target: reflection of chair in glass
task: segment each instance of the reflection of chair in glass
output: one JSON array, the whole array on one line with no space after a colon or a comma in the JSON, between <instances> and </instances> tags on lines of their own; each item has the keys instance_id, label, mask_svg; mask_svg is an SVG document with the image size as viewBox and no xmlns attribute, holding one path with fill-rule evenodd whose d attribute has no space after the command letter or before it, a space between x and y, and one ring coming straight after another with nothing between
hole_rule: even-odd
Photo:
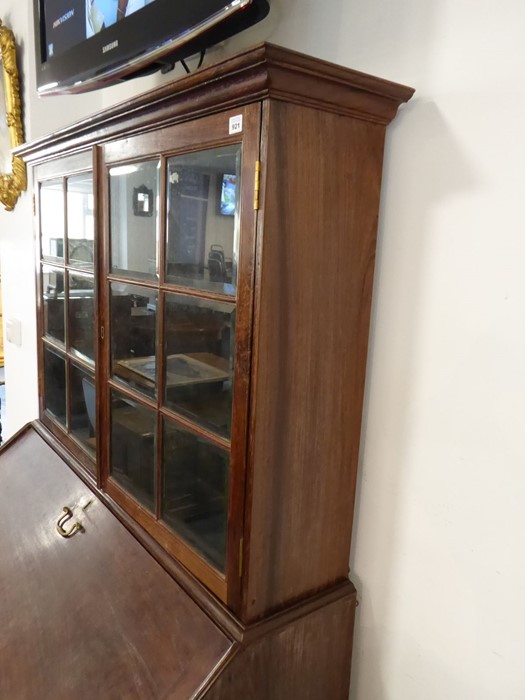
<instances>
[{"instance_id":1,"label":"reflection of chair in glass","mask_svg":"<svg viewBox=\"0 0 525 700\"><path fill-rule=\"evenodd\" d=\"M82 388L82 397L78 391L76 394L78 401L78 424L76 428L76 435L91 451L95 452L96 448L96 392L94 383L89 377L82 376L81 380ZM79 373L74 376L79 376ZM73 415L71 419L73 422Z\"/></svg>"},{"instance_id":2,"label":"reflection of chair in glass","mask_svg":"<svg viewBox=\"0 0 525 700\"><path fill-rule=\"evenodd\" d=\"M232 260L229 258L225 258L222 245L216 244L211 244L208 256L208 269L210 280L216 282L229 282L232 278Z\"/></svg>"},{"instance_id":3,"label":"reflection of chair in glass","mask_svg":"<svg viewBox=\"0 0 525 700\"><path fill-rule=\"evenodd\" d=\"M90 425L90 437L94 437L96 430L96 394L95 385L88 378L84 377L82 379L82 387L86 409Z\"/></svg>"}]
</instances>

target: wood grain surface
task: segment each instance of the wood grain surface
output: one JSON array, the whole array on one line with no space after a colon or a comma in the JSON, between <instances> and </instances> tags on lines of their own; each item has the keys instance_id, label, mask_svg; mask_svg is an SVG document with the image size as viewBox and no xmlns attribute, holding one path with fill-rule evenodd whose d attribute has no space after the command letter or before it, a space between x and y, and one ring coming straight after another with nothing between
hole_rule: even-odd
<instances>
[{"instance_id":1,"label":"wood grain surface","mask_svg":"<svg viewBox=\"0 0 525 700\"><path fill-rule=\"evenodd\" d=\"M246 529L249 548L242 617L250 621L347 577L365 374L385 126L276 101L271 101L267 108L263 181L263 216L260 221L257 257L254 356L252 372L251 447Z\"/></svg>"},{"instance_id":2,"label":"wood grain surface","mask_svg":"<svg viewBox=\"0 0 525 700\"><path fill-rule=\"evenodd\" d=\"M198 118L211 112L229 109L268 98L275 98L386 124L394 118L400 103L408 101L414 92L411 88L378 78L271 44L264 43L245 50L219 63L208 66L89 117L80 122L17 148L14 153L31 162L62 154L64 147L77 150L84 147L141 131L155 129L171 123Z\"/></svg>"},{"instance_id":3,"label":"wood grain surface","mask_svg":"<svg viewBox=\"0 0 525 700\"><path fill-rule=\"evenodd\" d=\"M231 647L231 642L136 541L33 430L29 429L0 453L0 532L0 697L12 700L34 700L38 698L65 698L119 700L171 698L175 700L186 700L194 694ZM69 506L85 530L69 539L60 537L55 526L64 506Z\"/></svg>"},{"instance_id":4,"label":"wood grain surface","mask_svg":"<svg viewBox=\"0 0 525 700\"><path fill-rule=\"evenodd\" d=\"M346 700L348 696L355 606L355 594L349 590L348 595L255 639L252 643L240 648L230 656L219 676L207 691L197 697L206 700Z\"/></svg>"}]
</instances>

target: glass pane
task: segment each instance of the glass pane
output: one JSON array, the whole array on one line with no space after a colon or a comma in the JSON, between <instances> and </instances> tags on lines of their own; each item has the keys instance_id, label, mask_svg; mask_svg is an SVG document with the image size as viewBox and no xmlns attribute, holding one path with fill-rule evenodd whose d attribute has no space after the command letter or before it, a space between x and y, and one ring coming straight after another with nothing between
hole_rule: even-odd
<instances>
[{"instance_id":1,"label":"glass pane","mask_svg":"<svg viewBox=\"0 0 525 700\"><path fill-rule=\"evenodd\" d=\"M57 420L65 426L66 424L66 367L64 358L46 347L44 350L44 376L45 380L44 397L44 404L45 410L49 411Z\"/></svg>"},{"instance_id":2,"label":"glass pane","mask_svg":"<svg viewBox=\"0 0 525 700\"><path fill-rule=\"evenodd\" d=\"M156 366L156 315L158 292L154 290L128 284L112 283L110 292L111 296L111 371L113 376L151 396L157 396Z\"/></svg>"},{"instance_id":3,"label":"glass pane","mask_svg":"<svg viewBox=\"0 0 525 700\"><path fill-rule=\"evenodd\" d=\"M86 448L89 453L94 457L96 448L96 405L95 382L93 375L84 371L72 363L70 369L70 431Z\"/></svg>"},{"instance_id":4,"label":"glass pane","mask_svg":"<svg viewBox=\"0 0 525 700\"><path fill-rule=\"evenodd\" d=\"M69 282L68 310L69 320L69 348L76 350L94 361L95 346L94 341L94 316L95 312L94 299L94 278L90 275L69 273Z\"/></svg>"},{"instance_id":5,"label":"glass pane","mask_svg":"<svg viewBox=\"0 0 525 700\"><path fill-rule=\"evenodd\" d=\"M49 258L63 261L64 255L64 204L63 183L61 179L41 183L40 195L41 250L43 258Z\"/></svg>"},{"instance_id":6,"label":"glass pane","mask_svg":"<svg viewBox=\"0 0 525 700\"><path fill-rule=\"evenodd\" d=\"M69 265L93 270L94 264L94 210L93 181L92 172L81 174L67 179L67 230Z\"/></svg>"},{"instance_id":7,"label":"glass pane","mask_svg":"<svg viewBox=\"0 0 525 700\"><path fill-rule=\"evenodd\" d=\"M229 456L228 452L181 428L171 421L165 420L163 451L164 463L161 514L162 519L218 569L224 573L226 560L227 520L229 493Z\"/></svg>"},{"instance_id":8,"label":"glass pane","mask_svg":"<svg viewBox=\"0 0 525 700\"><path fill-rule=\"evenodd\" d=\"M178 295L167 295L165 309L165 404L199 424L225 437L230 437L231 427L233 370L235 321L235 304L217 302Z\"/></svg>"},{"instance_id":9,"label":"glass pane","mask_svg":"<svg viewBox=\"0 0 525 700\"><path fill-rule=\"evenodd\" d=\"M168 281L188 286L234 294L236 285L239 227L241 144L229 146L173 157L168 162L167 210L168 214L167 233L166 276Z\"/></svg>"},{"instance_id":10,"label":"glass pane","mask_svg":"<svg viewBox=\"0 0 525 700\"><path fill-rule=\"evenodd\" d=\"M42 278L44 334L54 339L64 343L65 341L65 317L64 272L63 270L44 265L42 267Z\"/></svg>"},{"instance_id":11,"label":"glass pane","mask_svg":"<svg viewBox=\"0 0 525 700\"><path fill-rule=\"evenodd\" d=\"M158 275L158 200L160 169L160 161L156 160L137 164L110 168L111 255L111 271L118 274L156 279Z\"/></svg>"},{"instance_id":12,"label":"glass pane","mask_svg":"<svg viewBox=\"0 0 525 700\"><path fill-rule=\"evenodd\" d=\"M111 405L110 444L111 453L110 472L114 480L142 504L151 510L155 510L155 436L156 414L153 410L135 403L117 392L113 391Z\"/></svg>"}]
</instances>

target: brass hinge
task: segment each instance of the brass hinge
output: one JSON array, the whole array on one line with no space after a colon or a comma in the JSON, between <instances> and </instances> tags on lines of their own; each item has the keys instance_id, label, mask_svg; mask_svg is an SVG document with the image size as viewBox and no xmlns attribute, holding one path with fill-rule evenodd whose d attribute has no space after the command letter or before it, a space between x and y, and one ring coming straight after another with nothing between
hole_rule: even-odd
<instances>
[{"instance_id":1,"label":"brass hinge","mask_svg":"<svg viewBox=\"0 0 525 700\"><path fill-rule=\"evenodd\" d=\"M239 577L242 577L243 569L243 542L244 542L243 538L240 539L239 550Z\"/></svg>"},{"instance_id":2,"label":"brass hinge","mask_svg":"<svg viewBox=\"0 0 525 700\"><path fill-rule=\"evenodd\" d=\"M255 164L255 171L254 194L254 210L259 210L259 203L260 181L261 167L261 163L258 159Z\"/></svg>"}]
</instances>

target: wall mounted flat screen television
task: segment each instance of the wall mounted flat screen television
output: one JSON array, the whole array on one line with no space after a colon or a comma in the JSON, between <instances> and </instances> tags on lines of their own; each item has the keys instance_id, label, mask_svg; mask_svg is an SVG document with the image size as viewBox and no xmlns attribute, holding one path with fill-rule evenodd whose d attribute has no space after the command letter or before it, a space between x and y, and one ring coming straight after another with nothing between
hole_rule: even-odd
<instances>
[{"instance_id":1,"label":"wall mounted flat screen television","mask_svg":"<svg viewBox=\"0 0 525 700\"><path fill-rule=\"evenodd\" d=\"M269 13L269 0L180 0L33 0L36 44L37 80L38 93L42 95L82 92L106 86L128 78L172 67L173 63L188 57L232 36L263 19Z\"/></svg>"}]
</instances>

